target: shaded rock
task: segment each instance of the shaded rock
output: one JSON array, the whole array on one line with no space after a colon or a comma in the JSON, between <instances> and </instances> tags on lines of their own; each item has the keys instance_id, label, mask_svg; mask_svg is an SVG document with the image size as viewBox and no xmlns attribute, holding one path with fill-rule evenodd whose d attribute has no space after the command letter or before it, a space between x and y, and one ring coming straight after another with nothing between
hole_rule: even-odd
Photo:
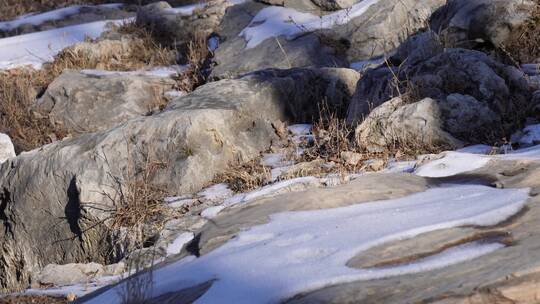
<instances>
[{"instance_id":1,"label":"shaded rock","mask_svg":"<svg viewBox=\"0 0 540 304\"><path fill-rule=\"evenodd\" d=\"M428 0L424 1L408 0L401 1L385 0L381 0L370 6L366 12L360 16L353 18L346 23L325 32L336 40L342 39L348 41L347 58L350 62L365 60L378 56L389 54L395 49L411 34L425 27L427 21L433 12L445 4L446 0Z\"/></svg>"},{"instance_id":2,"label":"shaded rock","mask_svg":"<svg viewBox=\"0 0 540 304\"><path fill-rule=\"evenodd\" d=\"M159 110L165 103L163 98L164 92L171 90L176 82L171 78L132 73L118 73L94 71L84 71L80 72L68 70L64 72L49 85L45 93L38 101L37 109L42 113L49 116L53 123L60 123L69 133L78 134L105 130L133 118L151 113Z\"/></svg>"},{"instance_id":3,"label":"shaded rock","mask_svg":"<svg viewBox=\"0 0 540 304\"><path fill-rule=\"evenodd\" d=\"M215 51L214 58L215 65L211 73L211 78L229 78L249 72L267 68L282 68L305 67L348 67L348 63L344 59L342 52L330 45L319 36L312 34L307 34L292 40L288 40L283 37L268 39L255 47L248 49L245 39L238 34L249 25L255 15L266 6L253 2L247 2L242 4L229 7L217 32L221 40L219 48Z\"/></svg>"},{"instance_id":4,"label":"shaded rock","mask_svg":"<svg viewBox=\"0 0 540 304\"><path fill-rule=\"evenodd\" d=\"M525 0L452 0L432 15L430 23L430 28L434 31L441 34L447 47L458 47L471 48L486 43L490 44L497 47L501 47L527 19L531 18L537 4L535 1Z\"/></svg>"},{"instance_id":5,"label":"shaded rock","mask_svg":"<svg viewBox=\"0 0 540 304\"><path fill-rule=\"evenodd\" d=\"M1 133L0 134L0 164L4 162L10 158L12 158L16 156L14 147L12 142L9 136L5 134Z\"/></svg>"},{"instance_id":6,"label":"shaded rock","mask_svg":"<svg viewBox=\"0 0 540 304\"><path fill-rule=\"evenodd\" d=\"M410 64L406 61L399 63L399 67L383 66L369 71L360 81L348 111L348 121L353 122L361 122L373 109L394 97L401 96L413 105L401 110L393 117L404 115L408 110L418 114L417 106L426 102L416 104L416 102L425 98L431 98L429 111L422 110L418 123L422 125L422 120L427 119L422 130L440 125L440 131L446 131L459 141L474 143L485 141L493 142L510 134L520 127L526 117L534 112L535 105L531 101L531 87L524 74L513 67L498 63L486 55L476 51L461 49L449 49L424 60L434 51L428 50L422 56L414 57ZM373 130L374 126L366 126L380 120L381 112L391 114L392 108L396 110L401 106L388 106L374 114L380 117L366 123L358 134L368 129ZM452 147L456 146L457 142L445 136L434 136L442 139ZM419 129L414 128L405 131L415 138L424 138L422 134L415 134ZM476 111L486 116L477 116ZM399 129L399 124L393 126ZM436 116L429 119L429 115ZM373 143L378 140L369 140Z\"/></svg>"},{"instance_id":7,"label":"shaded rock","mask_svg":"<svg viewBox=\"0 0 540 304\"><path fill-rule=\"evenodd\" d=\"M372 152L381 152L388 148L401 147L417 148L421 150L454 149L463 147L464 143L457 138L465 138L472 141L480 134L488 134L501 124L500 117L491 110L484 104L472 97L458 94L451 94L444 100L439 101L429 98L410 104L405 103L401 98L397 97L376 108L356 129L356 136L357 142Z\"/></svg>"},{"instance_id":8,"label":"shaded rock","mask_svg":"<svg viewBox=\"0 0 540 304\"><path fill-rule=\"evenodd\" d=\"M30 274L51 263L75 263L90 260L104 264L114 262L123 256L123 252L117 250L109 232L95 223L111 215L104 207L113 205L108 196L114 196L116 180L124 183L141 178L149 161L158 164L153 172L152 184L162 186L175 194L193 193L208 185L218 173L224 172L230 163L252 159L270 147L272 141L278 140L271 123L278 120L293 123L311 119L318 110L317 100L327 100L329 105L346 108L351 91L345 83L351 83L348 79L342 82L331 79L342 74L333 70L295 69L288 71L273 70L250 74L242 78L208 83L189 94L173 100L161 114L135 118L108 130L88 134L51 144L9 160L2 166L7 169L0 171L0 202L2 218L5 229L0 230L0 289L11 289L25 286L31 281Z\"/></svg>"},{"instance_id":9,"label":"shaded rock","mask_svg":"<svg viewBox=\"0 0 540 304\"><path fill-rule=\"evenodd\" d=\"M212 33L220 23L226 8L230 5L228 1L222 0L214 0L209 2L201 8L195 9L192 15L184 15L175 11L167 2L163 1L152 3L142 7L138 10L136 22L138 26L142 26L149 30L155 38L162 43L181 47L186 45L191 39L197 35L204 37Z\"/></svg>"},{"instance_id":10,"label":"shaded rock","mask_svg":"<svg viewBox=\"0 0 540 304\"><path fill-rule=\"evenodd\" d=\"M354 4L360 1L352 0L312 0L313 3L327 11L331 11L349 8Z\"/></svg>"}]
</instances>

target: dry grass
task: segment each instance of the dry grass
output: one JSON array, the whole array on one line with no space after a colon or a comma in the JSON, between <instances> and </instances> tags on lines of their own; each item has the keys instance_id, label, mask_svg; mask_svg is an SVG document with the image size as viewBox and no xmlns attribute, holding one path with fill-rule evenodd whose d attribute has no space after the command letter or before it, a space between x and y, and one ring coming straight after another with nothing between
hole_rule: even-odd
<instances>
[{"instance_id":1,"label":"dry grass","mask_svg":"<svg viewBox=\"0 0 540 304\"><path fill-rule=\"evenodd\" d=\"M510 64L519 63L529 63L537 61L540 57L540 4L537 4L536 9L532 15L532 18L529 20L514 33L512 35L512 39L505 44L499 51L503 58L506 58Z\"/></svg>"},{"instance_id":2,"label":"dry grass","mask_svg":"<svg viewBox=\"0 0 540 304\"><path fill-rule=\"evenodd\" d=\"M272 181L271 173L269 168L262 165L259 158L251 161L231 167L226 173L219 174L214 180L214 184L226 183L232 191L239 193L246 192L262 187Z\"/></svg>"},{"instance_id":3,"label":"dry grass","mask_svg":"<svg viewBox=\"0 0 540 304\"><path fill-rule=\"evenodd\" d=\"M135 70L148 67L175 64L176 52L157 45L152 39L149 33L128 23L122 26L118 30L130 34L133 38L128 40L127 52L122 53L106 54L102 56L95 56L84 49L76 46L65 49L56 56L54 61L44 65L42 69L38 70L27 68L14 69L0 72L0 132L8 134L12 139L16 148L17 152L30 150L66 136L67 134L61 125L53 125L48 118L35 113L32 108L38 95L59 75L66 69L99 69L121 71ZM160 107L162 107L163 99L159 99Z\"/></svg>"},{"instance_id":4,"label":"dry grass","mask_svg":"<svg viewBox=\"0 0 540 304\"><path fill-rule=\"evenodd\" d=\"M178 84L179 89L183 91L190 92L207 81L209 64L210 64L210 59L212 55L208 48L208 38L205 34L196 33L190 40L187 45L185 50L187 63L189 67L187 71L181 75L179 75Z\"/></svg>"}]
</instances>

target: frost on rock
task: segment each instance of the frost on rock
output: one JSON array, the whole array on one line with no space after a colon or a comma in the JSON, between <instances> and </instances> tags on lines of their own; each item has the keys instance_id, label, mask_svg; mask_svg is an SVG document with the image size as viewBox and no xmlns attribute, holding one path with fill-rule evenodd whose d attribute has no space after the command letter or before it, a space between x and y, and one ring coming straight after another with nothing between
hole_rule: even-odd
<instances>
[{"instance_id":1,"label":"frost on rock","mask_svg":"<svg viewBox=\"0 0 540 304\"><path fill-rule=\"evenodd\" d=\"M304 33L322 29L327 29L339 25L346 24L352 19L362 15L366 12L371 5L375 4L380 0L365 0L353 5L350 9L343 9L327 15L319 16L309 13L299 12L290 8L275 6L268 7L263 9L254 17L250 23L240 34L247 42L246 48L251 48L255 47L268 38L283 36L290 40L294 39Z\"/></svg>"},{"instance_id":2,"label":"frost on rock","mask_svg":"<svg viewBox=\"0 0 540 304\"><path fill-rule=\"evenodd\" d=\"M522 209L528 197L528 189L499 189L474 185L436 188L402 198L354 205L340 208L308 211L286 212L272 215L269 223L253 227L240 233L233 239L211 252L198 258L189 257L154 271L154 284L151 289L153 297L210 282L212 286L195 302L200 303L263 303L278 302L302 292L318 289L329 285L387 277L436 269L475 258L503 247L500 243L472 243L451 249L408 265L378 269L355 269L347 267L346 263L360 252L382 243L409 238L431 231L467 225L493 225L506 219ZM98 295L86 303L114 303L119 301L117 289L122 288L122 283Z\"/></svg>"},{"instance_id":3,"label":"frost on rock","mask_svg":"<svg viewBox=\"0 0 540 304\"><path fill-rule=\"evenodd\" d=\"M7 134L0 133L0 164L6 161L7 159L12 158L16 156L14 147L10 138Z\"/></svg>"}]
</instances>

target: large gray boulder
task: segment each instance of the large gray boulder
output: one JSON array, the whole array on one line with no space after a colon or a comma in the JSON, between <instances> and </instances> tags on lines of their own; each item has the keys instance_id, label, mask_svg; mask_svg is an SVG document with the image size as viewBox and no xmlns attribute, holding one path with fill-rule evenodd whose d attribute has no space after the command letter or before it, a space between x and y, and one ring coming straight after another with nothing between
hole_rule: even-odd
<instances>
[{"instance_id":1,"label":"large gray boulder","mask_svg":"<svg viewBox=\"0 0 540 304\"><path fill-rule=\"evenodd\" d=\"M74 135L105 130L135 117L146 115L159 110L164 104L164 93L174 88L175 82L172 78L126 72L127 73L118 73L101 71L82 71L82 72L66 70L49 85L45 93L38 101L37 110L41 113L49 117L54 124L61 124L66 131Z\"/></svg>"},{"instance_id":2,"label":"large gray boulder","mask_svg":"<svg viewBox=\"0 0 540 304\"><path fill-rule=\"evenodd\" d=\"M427 151L450 150L463 147L465 143L457 138L471 139L480 134L488 134L495 127L500 126L500 118L486 105L479 102L473 97L459 94L452 94L447 96L445 100L436 100L428 98L409 104L398 97L386 102L373 110L367 118L356 128L356 140L371 152L382 152L389 148L406 149L413 151Z\"/></svg>"},{"instance_id":3,"label":"large gray boulder","mask_svg":"<svg viewBox=\"0 0 540 304\"><path fill-rule=\"evenodd\" d=\"M0 229L0 289L24 288L31 280L31 274L48 264L92 261L104 264L117 261L123 253L113 250L110 231L106 231L104 226L95 224L111 215L103 209L115 208L109 197L115 194L115 182L127 183L131 179L141 178L145 164L157 164L150 183L166 188L171 194L191 193L199 190L212 181L215 175L225 171L229 164L241 160L250 160L269 148L278 138L273 127L278 121L309 122L318 110L318 100L325 100L334 107L346 108L358 76L355 71L332 69L294 69L289 71L272 70L254 73L239 79L224 80L204 85L188 95L175 99L161 114L135 118L108 130L83 135L51 144L6 161L0 169L0 213L4 229Z\"/></svg>"},{"instance_id":4,"label":"large gray boulder","mask_svg":"<svg viewBox=\"0 0 540 304\"><path fill-rule=\"evenodd\" d=\"M226 9L230 4L227 0L212 0L207 3L201 8L196 8L190 16L174 10L169 3L162 1L149 4L140 8L137 13L136 24L149 30L157 41L165 44L179 47L183 47L193 39L197 35L205 37L212 33L221 21Z\"/></svg>"},{"instance_id":5,"label":"large gray boulder","mask_svg":"<svg viewBox=\"0 0 540 304\"><path fill-rule=\"evenodd\" d=\"M416 41L426 46L425 48L408 46L392 58L393 62L368 71L360 81L348 111L348 120L352 123L359 123L371 115L371 111L394 97L401 97L405 104L415 103L427 98L433 99L428 103L437 106L426 108L419 117L430 116L438 121L424 124L423 131L417 128L408 129L410 138L424 138L421 133L436 125L448 132L456 139L465 143L495 142L517 130L527 116L533 113L535 106L532 101L532 88L523 73L513 67L498 63L484 53L462 49L453 49L443 50L435 43L426 43L425 37L417 37ZM357 139L368 139L368 134L379 134L385 130L371 130L373 119L380 122L386 114L381 116L380 112L391 114L389 106L374 113L378 117L373 117L357 130ZM394 119L390 122L383 123L398 129L406 128L406 119ZM410 111L419 114L413 105L399 111L398 117ZM455 147L457 140L443 140L444 146ZM369 146L374 140L370 140L363 146Z\"/></svg>"},{"instance_id":6,"label":"large gray boulder","mask_svg":"<svg viewBox=\"0 0 540 304\"><path fill-rule=\"evenodd\" d=\"M474 47L480 44L488 43L496 47L501 47L516 31L521 26L533 15L536 10L537 2L529 0L450 0L445 6L432 15L430 24L430 28L434 31L441 34L446 45L450 47L463 47L465 48Z\"/></svg>"},{"instance_id":7,"label":"large gray boulder","mask_svg":"<svg viewBox=\"0 0 540 304\"><path fill-rule=\"evenodd\" d=\"M4 162L10 158L12 158L16 156L14 146L12 142L10 137L6 134L0 133L0 164Z\"/></svg>"},{"instance_id":8,"label":"large gray boulder","mask_svg":"<svg viewBox=\"0 0 540 304\"><path fill-rule=\"evenodd\" d=\"M265 40L257 46L248 48L246 40L240 34L243 29L249 26L254 16L267 6L254 2L247 2L242 4L229 7L217 32L221 42L214 54L214 60L215 65L211 73L211 77L220 79L234 77L246 73L267 68L279 68L283 69L297 67L348 67L348 63L344 59L344 53L329 44L318 36L313 34L307 34L292 40L288 40L283 37L277 37Z\"/></svg>"},{"instance_id":9,"label":"large gray boulder","mask_svg":"<svg viewBox=\"0 0 540 304\"><path fill-rule=\"evenodd\" d=\"M430 14L444 4L444 0L417 1L413 0L398 1L390 0L381 0L367 7L363 14L350 18L350 14L345 11L325 15L326 22L336 24L333 28L314 28L313 24L320 23L318 15L312 12L310 14L314 21L306 26L299 20L295 20L294 12L290 6L283 8L275 6L266 6L260 3L250 2L229 7L217 32L221 40L220 46L215 52L214 60L216 64L212 72L211 77L222 78L231 77L258 69L275 67L280 68L315 66L319 67L328 66L336 67L348 66L350 62L359 61L389 53L395 49L408 35L425 26ZM278 22L278 28L280 20L269 20L265 17L278 19L290 15L292 21L286 20L291 28L278 37L270 37L255 45L251 45L245 40L250 38L241 30L255 28L266 22Z\"/></svg>"}]
</instances>

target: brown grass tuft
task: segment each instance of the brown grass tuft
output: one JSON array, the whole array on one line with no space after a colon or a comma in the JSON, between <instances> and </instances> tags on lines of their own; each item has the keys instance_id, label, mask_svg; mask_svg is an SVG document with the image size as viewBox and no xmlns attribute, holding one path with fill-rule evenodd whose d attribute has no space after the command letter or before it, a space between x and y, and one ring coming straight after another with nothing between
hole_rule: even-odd
<instances>
[{"instance_id":1,"label":"brown grass tuft","mask_svg":"<svg viewBox=\"0 0 540 304\"><path fill-rule=\"evenodd\" d=\"M535 10L532 15L532 18L519 28L512 35L510 40L499 50L499 54L504 58L511 64L520 63L528 63L537 62L540 58L540 4L537 4Z\"/></svg>"},{"instance_id":2,"label":"brown grass tuft","mask_svg":"<svg viewBox=\"0 0 540 304\"><path fill-rule=\"evenodd\" d=\"M225 173L218 175L214 180L215 183L225 183L229 185L229 188L235 192L240 193L250 191L261 187L271 182L271 174L270 169L262 165L261 164L259 158L245 163L234 166Z\"/></svg>"}]
</instances>

